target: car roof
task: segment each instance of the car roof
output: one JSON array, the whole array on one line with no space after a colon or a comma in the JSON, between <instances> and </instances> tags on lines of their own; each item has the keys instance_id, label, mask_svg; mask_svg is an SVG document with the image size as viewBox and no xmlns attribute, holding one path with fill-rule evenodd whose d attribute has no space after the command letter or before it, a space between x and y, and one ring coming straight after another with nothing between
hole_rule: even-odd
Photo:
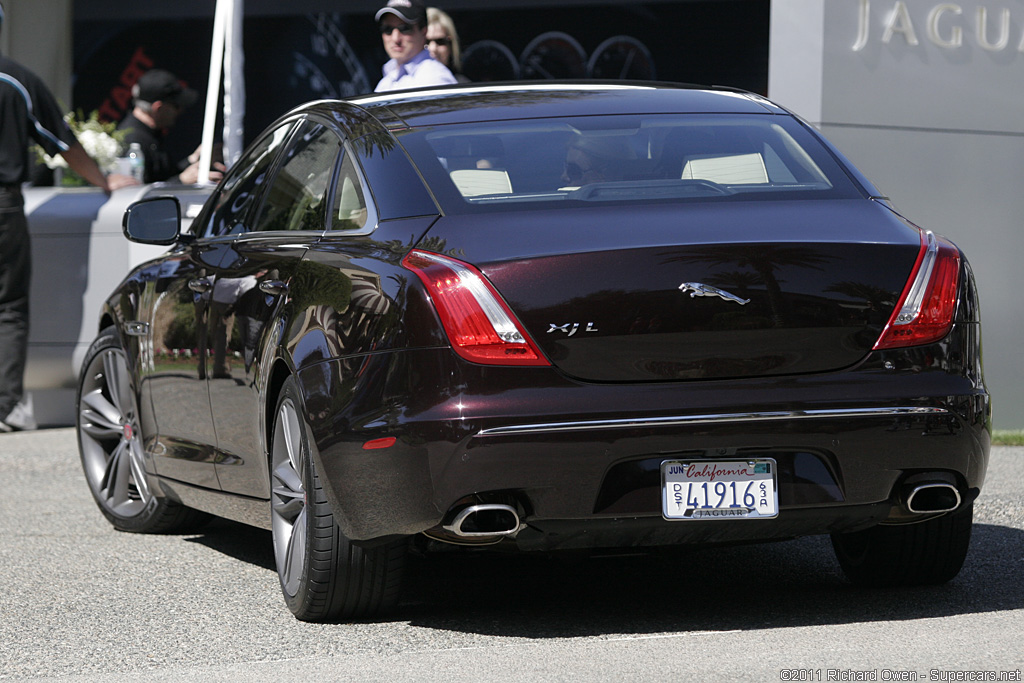
<instances>
[{"instance_id":1,"label":"car roof","mask_svg":"<svg viewBox=\"0 0 1024 683\"><path fill-rule=\"evenodd\" d=\"M710 88L681 84L640 82L562 81L521 82L472 84L381 93L350 98L345 101L362 108L388 128L397 128L455 123L587 115L617 115L663 113L718 113L785 114L785 110L757 94L728 88Z\"/></svg>"}]
</instances>

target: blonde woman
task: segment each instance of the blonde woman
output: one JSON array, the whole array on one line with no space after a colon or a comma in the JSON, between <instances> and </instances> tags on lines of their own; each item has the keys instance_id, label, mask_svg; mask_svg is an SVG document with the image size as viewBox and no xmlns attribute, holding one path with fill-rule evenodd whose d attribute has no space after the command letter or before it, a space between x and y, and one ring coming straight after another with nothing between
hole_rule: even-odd
<instances>
[{"instance_id":1,"label":"blonde woman","mask_svg":"<svg viewBox=\"0 0 1024 683\"><path fill-rule=\"evenodd\" d=\"M435 7L427 7L427 44L431 57L448 67L455 76L458 82L466 82L470 81L461 72L461 51L458 35L453 21L447 13Z\"/></svg>"}]
</instances>

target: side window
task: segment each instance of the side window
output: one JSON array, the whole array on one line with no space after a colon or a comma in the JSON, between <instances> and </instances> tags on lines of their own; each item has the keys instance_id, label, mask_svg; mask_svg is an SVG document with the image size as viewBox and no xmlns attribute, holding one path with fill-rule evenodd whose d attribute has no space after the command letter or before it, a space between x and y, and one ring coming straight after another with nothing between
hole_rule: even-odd
<instances>
[{"instance_id":1,"label":"side window","mask_svg":"<svg viewBox=\"0 0 1024 683\"><path fill-rule=\"evenodd\" d=\"M285 155L285 159L272 181L254 228L259 231L291 231L295 230L322 231L326 229L326 197L337 159L342 146L340 138L330 129L318 123L307 121L301 127Z\"/></svg>"},{"instance_id":2,"label":"side window","mask_svg":"<svg viewBox=\"0 0 1024 683\"><path fill-rule=\"evenodd\" d=\"M287 138L292 124L289 123L278 128L260 140L235 164L211 201L215 203L206 225L202 232L202 237L215 237L245 232L249 229L245 222L251 211L281 146Z\"/></svg>"},{"instance_id":3,"label":"side window","mask_svg":"<svg viewBox=\"0 0 1024 683\"><path fill-rule=\"evenodd\" d=\"M367 224L368 211L360 180L352 155L348 154L343 159L335 193L332 227L335 230L360 230Z\"/></svg>"}]
</instances>

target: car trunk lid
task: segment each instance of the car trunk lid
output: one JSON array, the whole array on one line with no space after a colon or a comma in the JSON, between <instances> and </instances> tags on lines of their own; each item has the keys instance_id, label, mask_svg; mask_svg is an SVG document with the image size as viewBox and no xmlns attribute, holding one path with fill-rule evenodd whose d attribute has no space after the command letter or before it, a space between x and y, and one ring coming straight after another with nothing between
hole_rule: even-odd
<instances>
[{"instance_id":1,"label":"car trunk lid","mask_svg":"<svg viewBox=\"0 0 1024 683\"><path fill-rule=\"evenodd\" d=\"M572 222L558 221L557 211L525 218L512 212L487 217L487 231L462 232L467 217L457 217L431 236L450 234L447 244L462 243L462 252L486 275L548 359L563 372L581 380L615 382L704 380L828 372L853 365L869 352L885 326L914 267L920 248L920 232L874 201L838 202L747 202L697 206L685 211L640 206L627 222L594 212L563 212ZM514 227L521 249L483 241Z\"/></svg>"}]
</instances>

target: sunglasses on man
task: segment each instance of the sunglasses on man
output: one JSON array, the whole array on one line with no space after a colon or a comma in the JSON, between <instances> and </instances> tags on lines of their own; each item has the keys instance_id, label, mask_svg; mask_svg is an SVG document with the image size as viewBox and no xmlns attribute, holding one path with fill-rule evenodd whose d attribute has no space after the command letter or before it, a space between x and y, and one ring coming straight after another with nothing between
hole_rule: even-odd
<instances>
[{"instance_id":1,"label":"sunglasses on man","mask_svg":"<svg viewBox=\"0 0 1024 683\"><path fill-rule=\"evenodd\" d=\"M382 35L389 35L396 29L403 35L411 35L418 29L415 25L404 23L392 26L383 23L379 25L379 29Z\"/></svg>"}]
</instances>

